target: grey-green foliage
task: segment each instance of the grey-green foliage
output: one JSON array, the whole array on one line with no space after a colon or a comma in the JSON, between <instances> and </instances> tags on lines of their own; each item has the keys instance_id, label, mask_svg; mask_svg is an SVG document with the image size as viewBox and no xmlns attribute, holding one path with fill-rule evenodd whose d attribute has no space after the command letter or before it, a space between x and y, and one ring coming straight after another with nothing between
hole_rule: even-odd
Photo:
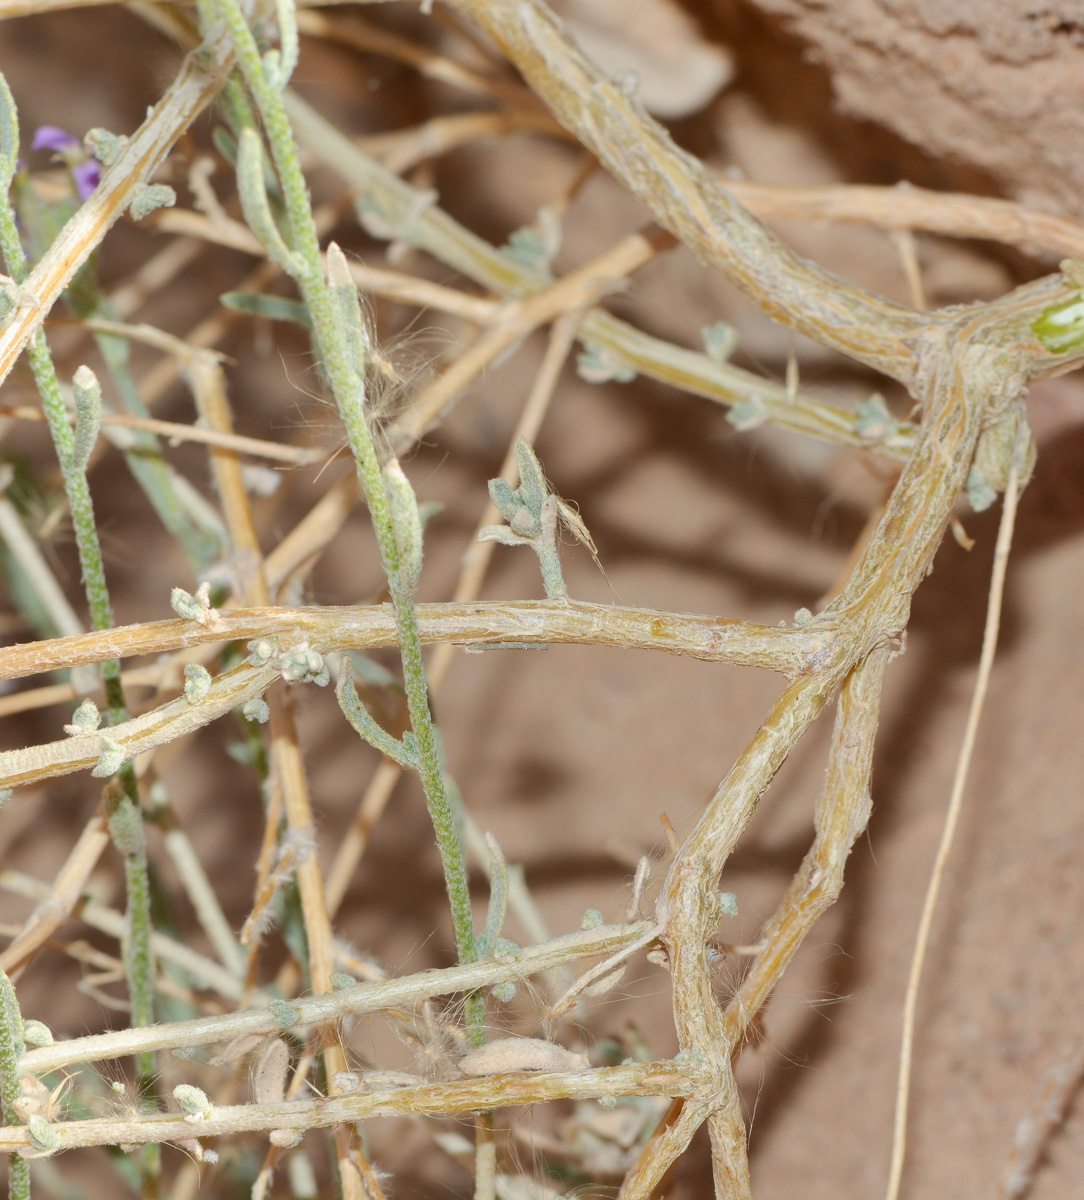
<instances>
[{"instance_id":1,"label":"grey-green foliage","mask_svg":"<svg viewBox=\"0 0 1084 1200\"><path fill-rule=\"evenodd\" d=\"M495 506L507 522L507 526L487 525L479 535L479 541L496 541L506 545L530 545L539 558L546 593L549 598L566 598L567 594L557 548L558 525L561 515L560 500L548 488L541 466L533 449L525 439L520 438L513 449L521 480L519 487L513 490L503 478L490 480L489 492Z\"/></svg>"},{"instance_id":2,"label":"grey-green foliage","mask_svg":"<svg viewBox=\"0 0 1084 1200\"><path fill-rule=\"evenodd\" d=\"M395 738L376 721L361 702L355 687L349 662L344 658L340 665L336 693L342 711L353 728L366 742L405 769L414 770L418 767L417 751L412 734L408 731L402 740Z\"/></svg>"},{"instance_id":3,"label":"grey-green foliage","mask_svg":"<svg viewBox=\"0 0 1084 1200\"><path fill-rule=\"evenodd\" d=\"M239 196L246 221L273 261L292 277L302 274L304 267L303 260L288 247L272 211L265 183L263 151L259 136L254 128L248 127L241 130L238 146L237 175Z\"/></svg>"},{"instance_id":4,"label":"grey-green foliage","mask_svg":"<svg viewBox=\"0 0 1084 1200\"><path fill-rule=\"evenodd\" d=\"M100 430L102 414L102 400L101 387L96 375L89 367L82 365L76 371L72 380L76 412L73 454L73 468L85 473Z\"/></svg>"},{"instance_id":5,"label":"grey-green foliage","mask_svg":"<svg viewBox=\"0 0 1084 1200\"><path fill-rule=\"evenodd\" d=\"M508 892L508 870L506 860L498 843L492 834L486 833L486 843L489 854L490 896L485 927L478 940L478 957L481 958L493 953L499 942L507 910Z\"/></svg>"}]
</instances>

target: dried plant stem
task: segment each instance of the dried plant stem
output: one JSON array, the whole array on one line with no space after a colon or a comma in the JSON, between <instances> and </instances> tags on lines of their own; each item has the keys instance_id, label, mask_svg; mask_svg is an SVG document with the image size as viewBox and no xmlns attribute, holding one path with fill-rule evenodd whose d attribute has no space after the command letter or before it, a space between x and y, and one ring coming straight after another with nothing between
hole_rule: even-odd
<instances>
[{"instance_id":1,"label":"dried plant stem","mask_svg":"<svg viewBox=\"0 0 1084 1200\"><path fill-rule=\"evenodd\" d=\"M335 970L333 933L324 890L323 874L316 851L312 810L290 700L280 689L276 689L271 700L272 739L271 743L272 785L281 789L287 825L295 838L304 839L305 850L298 858L296 873L309 953L308 967L312 992L318 996L332 992L331 977ZM356 1150L348 1132L336 1130L336 1137L340 1169L340 1180L345 1200L363 1200L361 1184L349 1159L350 1150ZM329 1079L346 1068L344 1055L332 1033L325 1044L324 1053L325 1070Z\"/></svg>"},{"instance_id":2,"label":"dried plant stem","mask_svg":"<svg viewBox=\"0 0 1084 1200\"><path fill-rule=\"evenodd\" d=\"M674 244L671 236L656 229L629 235L602 255L527 299L509 303L488 331L431 385L419 392L408 409L391 424L386 433L397 452L401 453L425 434L434 422L470 381L501 353L522 339L534 329L553 320L562 312L584 308L594 303L626 276L652 260L658 253Z\"/></svg>"},{"instance_id":3,"label":"dried plant stem","mask_svg":"<svg viewBox=\"0 0 1084 1200\"><path fill-rule=\"evenodd\" d=\"M348 265L352 277L363 292L457 316L478 325L489 324L501 308L500 301L468 294L462 290L415 277L401 272L350 261ZM262 257L267 251L247 227L233 220L227 224L190 210L174 208L153 215L158 230L200 239ZM246 281L238 291L258 290Z\"/></svg>"},{"instance_id":4,"label":"dried plant stem","mask_svg":"<svg viewBox=\"0 0 1084 1200\"><path fill-rule=\"evenodd\" d=\"M258 668L242 665L216 677L209 693L199 705L192 705L183 697L110 728L109 732L130 757L154 749L207 724L234 708L260 696L278 677L277 667L271 664ZM20 786L33 780L90 768L97 763L102 751L101 737L94 733L79 735L42 746L0 753L0 782L0 786Z\"/></svg>"},{"instance_id":5,"label":"dried plant stem","mask_svg":"<svg viewBox=\"0 0 1084 1200\"><path fill-rule=\"evenodd\" d=\"M84 628L57 582L52 570L42 554L35 539L30 536L17 510L5 496L0 493L0 536L32 588L48 619L57 632L70 636L81 634ZM43 420L39 409L30 410Z\"/></svg>"},{"instance_id":6,"label":"dried plant stem","mask_svg":"<svg viewBox=\"0 0 1084 1200\"><path fill-rule=\"evenodd\" d=\"M703 1071L687 1063L653 1062L583 1071L544 1073L517 1072L463 1081L289 1102L214 1107L198 1127L201 1138L282 1128L304 1131L382 1117L405 1115L454 1115L483 1109L529 1105L557 1100L629 1096L688 1096L703 1087ZM166 1113L124 1120L105 1118L53 1123L61 1150L118 1143L144 1145L192 1138L194 1127L181 1116ZM26 1126L0 1127L0 1152L12 1152L28 1145Z\"/></svg>"},{"instance_id":7,"label":"dried plant stem","mask_svg":"<svg viewBox=\"0 0 1084 1200\"><path fill-rule=\"evenodd\" d=\"M898 1200L905 1160L907 1123L917 1007L922 971L928 947L937 901L962 808L965 787L997 647L1005 580L1015 521L1020 480L1018 459L1014 457L1005 491L989 591L986 619L978 672L958 757L949 804L934 864L925 897L910 968L904 1008L892 1151L886 1200Z\"/></svg>"},{"instance_id":8,"label":"dried plant stem","mask_svg":"<svg viewBox=\"0 0 1084 1200\"><path fill-rule=\"evenodd\" d=\"M706 261L713 263L772 317L855 359L906 383L914 382L912 357L903 339L920 331L921 316L848 285L817 266L800 259L748 214L697 160L679 150L659 124L580 53L545 6L533 0L454 0L450 4L493 38L556 117L652 212L655 218Z\"/></svg>"},{"instance_id":9,"label":"dried plant stem","mask_svg":"<svg viewBox=\"0 0 1084 1200\"><path fill-rule=\"evenodd\" d=\"M806 670L832 650L834 629L780 628L724 618L576 601L527 601L418 604L419 632L424 643L447 642L462 646L499 647L507 643L586 644L656 650L709 661L760 667L790 676ZM244 641L290 634L307 639L320 653L394 645L394 615L389 604L358 607L284 607L219 610L212 625L177 619L114 627L107 631L0 648L0 680L19 678L63 667L101 662L104 658L156 654L228 640Z\"/></svg>"},{"instance_id":10,"label":"dried plant stem","mask_svg":"<svg viewBox=\"0 0 1084 1200\"><path fill-rule=\"evenodd\" d=\"M296 465L303 465L321 461L327 456L323 450L307 449L234 434L226 435L192 425L126 414L102 413L102 426L124 427L157 434L176 442L192 442L232 449L240 453ZM0 416L38 422L46 420L41 410L26 406L0 405ZM118 326L120 331L128 327Z\"/></svg>"},{"instance_id":11,"label":"dried plant stem","mask_svg":"<svg viewBox=\"0 0 1084 1200\"><path fill-rule=\"evenodd\" d=\"M372 832L403 773L403 768L391 759L383 759L369 781L352 822L340 846L328 875L327 894L329 909L332 914L336 913L346 895Z\"/></svg>"},{"instance_id":12,"label":"dried plant stem","mask_svg":"<svg viewBox=\"0 0 1084 1200\"><path fill-rule=\"evenodd\" d=\"M242 989L240 981L220 965L186 946L160 933L155 933L151 939L156 959L176 965L198 982L201 987L215 990L220 994L234 1000L242 999ZM126 929L125 916L115 910L82 897L74 913L88 925L118 940L124 936ZM39 901L48 896L51 886L18 872L7 870L0 872L0 888Z\"/></svg>"},{"instance_id":13,"label":"dried plant stem","mask_svg":"<svg viewBox=\"0 0 1084 1200\"><path fill-rule=\"evenodd\" d=\"M280 687L272 690L270 753L272 768L271 787L280 793L289 831L295 844L303 848L297 859L296 872L309 955L308 966L311 990L319 996L332 990L331 977L335 969L333 935L320 862L317 854L315 824L290 700ZM234 554L246 566L238 571L246 578L246 599L264 606L271 603L257 533L237 454L221 446L212 452L212 462ZM193 356L188 371L200 416L215 430L232 434L232 421L222 370L216 358L205 353ZM340 1180L345 1200L362 1200L362 1190L351 1159L353 1133L340 1128L335 1135L339 1153ZM345 1057L334 1035L327 1037L323 1057L327 1079L346 1069Z\"/></svg>"},{"instance_id":14,"label":"dried plant stem","mask_svg":"<svg viewBox=\"0 0 1084 1200\"><path fill-rule=\"evenodd\" d=\"M881 689L889 652L885 646L874 651L848 675L841 687L825 782L815 808L816 837L778 907L760 936L761 945L754 963L724 1012L723 1021L726 1039L737 1049L806 935L822 913L836 901L842 888L844 868L850 850L867 825L871 809L871 773Z\"/></svg>"},{"instance_id":15,"label":"dried plant stem","mask_svg":"<svg viewBox=\"0 0 1084 1200\"><path fill-rule=\"evenodd\" d=\"M497 1142L492 1113L487 1112L475 1115L475 1137L476 1143L475 1160L474 1200L496 1200L497 1154Z\"/></svg>"},{"instance_id":16,"label":"dried plant stem","mask_svg":"<svg viewBox=\"0 0 1084 1200\"><path fill-rule=\"evenodd\" d=\"M559 601L540 601L515 604L419 605L418 635L425 641L449 640L461 645L544 644L558 642L658 649L706 660L765 666L790 675L831 654L836 637L830 628L784 630L723 620ZM106 653L145 653L221 640L223 636L246 639L286 634L291 642L307 632L310 644L322 652L395 644L397 627L393 613L385 608L336 611L331 621L320 622L317 609L242 610L220 614L213 630L193 622L175 621L111 629L106 635L54 640L0 651L0 677L17 677L23 673L58 666L97 661ZM130 755L146 752L206 725L229 710L261 695L278 676L274 662L257 668L246 663L218 675L204 699L195 706L182 697L114 727L110 732ZM11 787L93 766L102 751L98 734L83 734L61 741L0 753L0 787ZM344 613L365 613L364 620L344 618ZM64 644L80 647L64 656Z\"/></svg>"},{"instance_id":17,"label":"dried plant stem","mask_svg":"<svg viewBox=\"0 0 1084 1200\"><path fill-rule=\"evenodd\" d=\"M861 436L854 412L787 393L785 388L753 373L647 335L601 309L588 311L580 325L581 341L596 342L646 376L729 406L757 397L766 422L836 443L874 450L905 461L915 438L913 427L904 423L876 438ZM399 235L485 287L512 298L525 297L549 285L548 280L468 230L433 203L433 196L416 190L385 169L294 93L286 92L284 98L298 137L363 197Z\"/></svg>"},{"instance_id":18,"label":"dried plant stem","mask_svg":"<svg viewBox=\"0 0 1084 1200\"><path fill-rule=\"evenodd\" d=\"M674 1102L679 1106L675 1115L664 1120L623 1180L617 1200L651 1200L673 1164L688 1147L694 1135L707 1118L711 1103L691 1098Z\"/></svg>"},{"instance_id":19,"label":"dried plant stem","mask_svg":"<svg viewBox=\"0 0 1084 1200\"><path fill-rule=\"evenodd\" d=\"M291 1001L298 1029L336 1021L350 1016L402 1007L432 997L496 986L502 982L519 980L592 955L606 955L642 937L650 926L643 922L627 925L609 925L556 937L547 943L522 949L517 955L422 972L399 979L376 980L330 994L297 998ZM24 1069L40 1074L76 1063L105 1061L149 1050L202 1046L229 1039L243 1033L271 1034L283 1028L273 1012L264 1007L215 1016L127 1029L70 1040L28 1051ZM238 996L238 984L215 964L204 960L208 981L227 995ZM1 883L12 872L0 874ZM225 975L225 987L217 982Z\"/></svg>"},{"instance_id":20,"label":"dried plant stem","mask_svg":"<svg viewBox=\"0 0 1084 1200\"><path fill-rule=\"evenodd\" d=\"M413 67L421 75L481 96L491 97L513 107L522 107L536 113L541 111L534 96L521 85L502 79L495 79L465 66L454 59L385 29L379 28L353 14L348 21L334 19L324 12L309 11L298 14L298 26L303 32L336 40L367 53L379 54Z\"/></svg>"},{"instance_id":21,"label":"dried plant stem","mask_svg":"<svg viewBox=\"0 0 1084 1200\"><path fill-rule=\"evenodd\" d=\"M458 147L480 139L520 132L544 133L568 139L566 133L542 109L502 109L497 111L455 114L433 117L418 126L362 139L361 144L365 150L379 159L387 169L397 174L403 174L420 163L436 158Z\"/></svg>"},{"instance_id":22,"label":"dried plant stem","mask_svg":"<svg viewBox=\"0 0 1084 1200\"><path fill-rule=\"evenodd\" d=\"M881 187L847 185L789 188L728 179L724 186L740 201L761 219L864 223L888 230L924 232L964 238L981 238L1015 246L1032 253L1084 257L1084 227L1074 220L1006 200L935 192L908 185Z\"/></svg>"},{"instance_id":23,"label":"dried plant stem","mask_svg":"<svg viewBox=\"0 0 1084 1200\"><path fill-rule=\"evenodd\" d=\"M138 267L108 294L108 304L115 313L119 321L124 321L143 306L148 300L160 291L172 285L179 274L198 259L205 249L204 245L197 239L180 239L167 244Z\"/></svg>"},{"instance_id":24,"label":"dried plant stem","mask_svg":"<svg viewBox=\"0 0 1084 1200\"><path fill-rule=\"evenodd\" d=\"M182 883L202 928L223 966L240 980L244 974L245 965L243 953L226 917L212 885L190 839L168 803L157 808L154 821L162 831L163 843Z\"/></svg>"},{"instance_id":25,"label":"dried plant stem","mask_svg":"<svg viewBox=\"0 0 1084 1200\"><path fill-rule=\"evenodd\" d=\"M53 880L46 897L39 902L18 933L0 955L0 967L16 980L37 951L71 914L82 897L83 888L109 842L109 835L103 810L100 806L85 826L63 865Z\"/></svg>"}]
</instances>

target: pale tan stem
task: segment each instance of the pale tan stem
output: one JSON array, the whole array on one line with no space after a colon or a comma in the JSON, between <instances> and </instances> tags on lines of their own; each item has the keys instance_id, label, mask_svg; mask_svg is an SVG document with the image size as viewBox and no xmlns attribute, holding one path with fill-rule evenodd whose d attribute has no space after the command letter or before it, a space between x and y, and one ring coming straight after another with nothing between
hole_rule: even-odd
<instances>
[{"instance_id":1,"label":"pale tan stem","mask_svg":"<svg viewBox=\"0 0 1084 1200\"><path fill-rule=\"evenodd\" d=\"M789 188L728 179L725 185L739 201L763 219L820 222L856 222L896 231L921 231L964 238L981 238L1019 247L1028 252L1084 258L1084 227L1074 220L1006 200L960 194L934 192L909 185L879 187L852 185Z\"/></svg>"},{"instance_id":2,"label":"pale tan stem","mask_svg":"<svg viewBox=\"0 0 1084 1200\"><path fill-rule=\"evenodd\" d=\"M38 903L18 934L0 955L0 967L15 981L37 951L69 917L81 899L86 882L111 839L100 806L87 823L49 888L48 895Z\"/></svg>"},{"instance_id":3,"label":"pale tan stem","mask_svg":"<svg viewBox=\"0 0 1084 1200\"><path fill-rule=\"evenodd\" d=\"M788 675L797 674L830 651L835 636L828 630L782 629L723 618L569 601L528 601L419 604L418 617L422 640L485 648L517 643L572 643L659 650L698 659L764 667ZM243 641L292 633L306 638L320 653L395 645L395 624L390 605L357 607L283 607L219 610L217 624L206 626L182 619L152 622L0 649L0 679L12 679L80 664L99 662L109 657L155 654L227 640Z\"/></svg>"},{"instance_id":4,"label":"pale tan stem","mask_svg":"<svg viewBox=\"0 0 1084 1200\"><path fill-rule=\"evenodd\" d=\"M524 948L517 955L422 972L400 979L377 980L329 994L298 998L291 1002L298 1028L318 1025L351 1016L403 1007L436 996L470 991L524 978L582 958L609 953L640 938L648 929L646 922L627 925L610 925L560 936L542 945ZM195 1047L226 1041L242 1033L272 1034L283 1028L273 1012L264 1007L216 1016L116 1031L69 1040L27 1051L22 1062L24 1069L39 1074L78 1063L103 1061L161 1048ZM234 994L240 994L236 979L226 979ZM211 974L227 975L213 964L206 964Z\"/></svg>"},{"instance_id":5,"label":"pale tan stem","mask_svg":"<svg viewBox=\"0 0 1084 1200\"><path fill-rule=\"evenodd\" d=\"M854 843L866 827L871 809L870 780L882 681L889 652L884 648L874 652L850 673L840 691L826 778L815 809L816 838L761 937L762 949L724 1012L723 1021L726 1039L737 1049L813 924L834 903L842 889L845 863Z\"/></svg>"},{"instance_id":6,"label":"pale tan stem","mask_svg":"<svg viewBox=\"0 0 1084 1200\"><path fill-rule=\"evenodd\" d=\"M1044 1072L1026 1115L1020 1120L1014 1133L1012 1146L998 1183L993 1200L1019 1200L1027 1194L1046 1155L1049 1141L1064 1121L1071 1105L1078 1094L1084 1074L1084 1037L1076 1037L1063 1051L1056 1062Z\"/></svg>"},{"instance_id":7,"label":"pale tan stem","mask_svg":"<svg viewBox=\"0 0 1084 1200\"><path fill-rule=\"evenodd\" d=\"M497 1141L491 1112L475 1114L475 1169L474 1200L496 1200L497 1166Z\"/></svg>"},{"instance_id":8,"label":"pale tan stem","mask_svg":"<svg viewBox=\"0 0 1084 1200\"><path fill-rule=\"evenodd\" d=\"M453 1115L485 1109L537 1104L556 1100L630 1096L688 1096L703 1087L702 1072L686 1063L654 1062L583 1071L552 1073L517 1072L462 1081L291 1102L216 1107L196 1126L178 1114L146 1115L129 1121L106 1118L54 1123L51 1127L59 1139L59 1150L88 1146L148 1143L181 1140L194 1136L212 1137L285 1127L303 1131L374 1118L404 1115ZM0 1127L0 1152L11 1152L30 1144L27 1126Z\"/></svg>"},{"instance_id":9,"label":"pale tan stem","mask_svg":"<svg viewBox=\"0 0 1084 1200\"><path fill-rule=\"evenodd\" d=\"M152 936L154 954L157 960L173 963L195 979L203 987L213 989L232 999L241 999L241 987L237 978L219 964L157 931ZM126 936L126 920L124 914L84 897L79 902L74 914L92 928L96 929L119 941ZM49 894L49 885L18 872L0 869L0 888L39 901ZM160 1049L164 1046L156 1046L152 1049Z\"/></svg>"},{"instance_id":10,"label":"pale tan stem","mask_svg":"<svg viewBox=\"0 0 1084 1200\"><path fill-rule=\"evenodd\" d=\"M231 449L244 454L296 465L309 464L323 460L327 455L323 450L314 450L233 434L223 434L196 426L152 418L116 413L102 413L102 425L124 427L157 434L172 441L199 443ZM43 423L46 419L42 410L26 406L0 405L0 416ZM114 325L118 333L129 331L131 327L108 322L95 322L95 326Z\"/></svg>"},{"instance_id":11,"label":"pale tan stem","mask_svg":"<svg viewBox=\"0 0 1084 1200\"><path fill-rule=\"evenodd\" d=\"M58 583L52 569L41 552L37 542L28 532L18 511L2 492L11 481L7 466L0 469L0 487L0 537L14 560L25 575L54 627L64 635L73 636L80 634L84 627ZM44 420L44 413L39 409L31 409L34 414ZM0 409L6 416L11 410Z\"/></svg>"},{"instance_id":12,"label":"pale tan stem","mask_svg":"<svg viewBox=\"0 0 1084 1200\"><path fill-rule=\"evenodd\" d=\"M752 1200L752 1191L749 1173L747 1137L737 1086L732 1073L728 1072L724 1088L715 1096L715 1105L708 1119L712 1150L713 1179L716 1200Z\"/></svg>"},{"instance_id":13,"label":"pale tan stem","mask_svg":"<svg viewBox=\"0 0 1084 1200\"><path fill-rule=\"evenodd\" d=\"M864 438L857 428L854 412L802 396L792 397L784 387L754 373L648 335L599 308L585 314L579 334L586 343L596 342L644 375L728 406L756 399L768 423L840 444L873 450L904 461L913 442L915 429L907 423L876 438ZM507 297L522 298L545 288L549 281L469 231L432 202L432 197L416 190L386 170L301 99L288 91L284 97L298 138L340 175L351 187L400 225L411 242L485 287Z\"/></svg>"},{"instance_id":14,"label":"pale tan stem","mask_svg":"<svg viewBox=\"0 0 1084 1200\"><path fill-rule=\"evenodd\" d=\"M651 1200L673 1164L688 1147L694 1135L707 1118L711 1110L711 1104L702 1100L688 1099L675 1101L676 1115L671 1119L666 1117L623 1181L616 1200Z\"/></svg>"},{"instance_id":15,"label":"pale tan stem","mask_svg":"<svg viewBox=\"0 0 1084 1200\"><path fill-rule=\"evenodd\" d=\"M277 670L273 664L258 668L243 664L216 677L207 696L195 706L182 697L103 732L123 747L129 757L155 749L211 722L234 708L260 696L277 677ZM33 781L94 767L103 751L102 732L74 736L61 741L0 753L0 787L16 787Z\"/></svg>"},{"instance_id":16,"label":"pale tan stem","mask_svg":"<svg viewBox=\"0 0 1084 1200\"><path fill-rule=\"evenodd\" d=\"M280 794L290 834L299 848L296 873L309 956L308 968L313 992L319 996L332 990L331 977L335 970L334 940L316 844L315 823L290 699L282 688L273 688L270 703L270 751L272 789ZM271 603L257 533L238 458L232 450L220 447L212 451L212 463L234 554L243 561L246 599L260 606ZM232 420L221 367L210 355L193 356L189 372L200 415L216 430L232 433ZM350 1157L353 1135L340 1128L336 1132L341 1184L345 1200L362 1200L362 1187ZM345 1057L335 1037L324 1035L324 1067L328 1080L346 1069Z\"/></svg>"},{"instance_id":17,"label":"pale tan stem","mask_svg":"<svg viewBox=\"0 0 1084 1200\"><path fill-rule=\"evenodd\" d=\"M480 139L520 132L531 132L552 135L567 139L565 131L541 108L521 109L512 108L489 112L472 112L433 117L418 126L362 139L361 146L381 161L388 170L401 175L420 163L441 156L458 147Z\"/></svg>"},{"instance_id":18,"label":"pale tan stem","mask_svg":"<svg viewBox=\"0 0 1084 1200\"><path fill-rule=\"evenodd\" d=\"M613 81L603 75L569 39L560 23L539 0L451 0L451 7L487 31L562 125L571 131L631 193L639 197L660 224L671 231L701 259L715 265L770 316L853 358L907 383L915 379L913 358L905 340L925 324L921 316L849 285L813 263L798 257L735 201L732 195L695 159L677 148L666 131Z\"/></svg>"},{"instance_id":19,"label":"pale tan stem","mask_svg":"<svg viewBox=\"0 0 1084 1200\"><path fill-rule=\"evenodd\" d=\"M323 12L307 11L298 15L299 29L311 35L333 39L367 53L379 54L411 66L421 75L480 96L492 97L506 103L538 110L537 100L521 85L491 78L447 56L393 32L371 24L353 14L348 22L336 19Z\"/></svg>"},{"instance_id":20,"label":"pale tan stem","mask_svg":"<svg viewBox=\"0 0 1084 1200\"><path fill-rule=\"evenodd\" d=\"M348 261L351 277L362 291L389 299L458 316L475 324L488 324L501 309L500 301L472 295L461 290L418 278L402 272L376 267L356 261ZM155 215L155 224L161 231L174 233L233 248L262 258L267 252L247 227L237 222L226 223L186 209L170 209ZM240 291L253 290L243 284Z\"/></svg>"}]
</instances>

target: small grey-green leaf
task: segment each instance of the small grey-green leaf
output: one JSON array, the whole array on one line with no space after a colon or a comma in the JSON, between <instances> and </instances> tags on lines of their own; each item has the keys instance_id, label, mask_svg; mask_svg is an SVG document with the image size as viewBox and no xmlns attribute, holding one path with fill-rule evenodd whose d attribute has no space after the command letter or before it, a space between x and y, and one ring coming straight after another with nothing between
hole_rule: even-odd
<instances>
[{"instance_id":1,"label":"small grey-green leaf","mask_svg":"<svg viewBox=\"0 0 1084 1200\"><path fill-rule=\"evenodd\" d=\"M238 291L222 293L219 298L221 304L232 311L270 320L294 323L312 329L312 320L307 306L302 302L294 299L261 293Z\"/></svg>"},{"instance_id":2,"label":"small grey-green leaf","mask_svg":"<svg viewBox=\"0 0 1084 1200\"><path fill-rule=\"evenodd\" d=\"M701 329L701 337L707 354L713 361L722 363L728 361L738 346L739 339L738 334L734 327L727 322L722 320Z\"/></svg>"},{"instance_id":3,"label":"small grey-green leaf","mask_svg":"<svg viewBox=\"0 0 1084 1200\"><path fill-rule=\"evenodd\" d=\"M519 502L514 491L507 481L502 478L495 478L488 481L488 490L492 501L494 505L505 519L510 521L520 506Z\"/></svg>"},{"instance_id":4,"label":"small grey-green leaf","mask_svg":"<svg viewBox=\"0 0 1084 1200\"><path fill-rule=\"evenodd\" d=\"M262 148L259 136L252 127L242 129L238 150L237 171L238 188L244 216L252 231L263 245L270 258L292 277L302 272L301 261L286 244L272 214L264 177Z\"/></svg>"},{"instance_id":5,"label":"small grey-green leaf","mask_svg":"<svg viewBox=\"0 0 1084 1200\"><path fill-rule=\"evenodd\" d=\"M128 209L129 214L133 220L139 221L157 209L164 207L173 207L176 203L176 194L173 188L166 184L145 184L138 187L134 193Z\"/></svg>"},{"instance_id":6,"label":"small grey-green leaf","mask_svg":"<svg viewBox=\"0 0 1084 1200\"><path fill-rule=\"evenodd\" d=\"M534 515L538 515L548 492L544 475L539 461L530 443L525 438L518 438L514 447L514 455L520 475L520 486L517 492Z\"/></svg>"}]
</instances>

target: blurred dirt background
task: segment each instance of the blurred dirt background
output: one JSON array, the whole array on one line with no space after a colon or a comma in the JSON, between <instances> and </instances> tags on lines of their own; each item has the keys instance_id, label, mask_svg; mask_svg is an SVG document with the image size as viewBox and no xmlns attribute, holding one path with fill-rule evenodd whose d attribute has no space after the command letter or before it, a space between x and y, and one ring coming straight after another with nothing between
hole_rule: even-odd
<instances>
[{"instance_id":1,"label":"blurred dirt background","mask_svg":"<svg viewBox=\"0 0 1084 1200\"><path fill-rule=\"evenodd\" d=\"M988 1197L1041 1074L1078 1033L1084 970L1079 915L1084 909L1081 589L1084 584L1084 390L1075 376L1036 387L1029 402L1041 454L1021 507L999 658L927 969L918 1034L907 1197ZM678 140L717 169L780 184L897 183L1015 197L1080 216L1084 167L1084 4L986 0L700 1L676 62L697 50L717 86L667 116ZM757 1197L869 1198L885 1186L906 970L975 672L997 516L960 513L976 547L969 553L949 540L917 598L905 654L891 666L876 763L873 824L849 863L847 889L792 967L741 1067ZM649 853L665 869L664 813L683 836L779 689L771 676L644 653L557 647L460 658L436 706L452 768L472 814L520 864L552 930L574 929L588 905L620 919L637 857ZM892 475L881 463L773 431L737 434L720 408L646 382L590 386L567 369L537 448L550 478L592 529L610 586L578 547L565 554L572 595L621 603L779 622L828 593ZM0 65L20 105L24 140L40 124L131 131L176 69L177 50L130 12L110 6L8 20L0 26ZM423 599L446 598L543 350L534 337L468 394L406 466L420 496L446 505L431 527ZM418 790L402 785L377 828L340 918L341 935L395 973L452 960L437 859ZM737 360L780 380L793 349L810 392L847 404L880 386L875 379L775 326L680 248L645 268L609 306L653 334L698 347L700 328L724 318L742 335ZM519 135L462 147L415 174L457 218L498 245L572 184L585 159L570 143ZM262 810L256 783L225 754L238 729L222 721L170 756L165 781L234 922L247 914ZM463 96L386 59L307 38L295 85L348 133L369 136L465 106ZM823 722L780 775L723 877L741 907L731 940L752 942L807 848L827 737ZM240 432L337 447L302 339L249 322L229 337L231 395ZM112 452L91 476L120 623L167 617L169 587L195 584ZM297 704L325 862L340 841L376 756L346 729L329 694L302 689ZM50 878L97 799L83 776L20 795L0 820L0 861ZM920 236L917 246L931 305L989 297L1056 267L1005 249ZM871 229L781 227L793 246L851 280L907 303L907 284L891 239ZM557 269L571 269L646 221L646 213L597 170L572 199ZM209 248L136 316L182 335L252 268L243 255ZM461 1194L468 1179L420 1130L371 1129L377 1162L393 1174L396 1198ZM674 1052L666 974L646 965L590 1017L588 1039L623 1035L632 1020L661 1055ZM76 968L45 952L21 983L24 1009L68 1036L108 1025L111 1014L75 991ZM315 603L364 603L380 586L361 510L322 559L306 595ZM265 548L275 545L344 467L283 471L279 491L257 507ZM1079 1103L1035 1181L1035 1200L1076 1195L1084 1166ZM374 306L381 337L418 332L403 360L445 353L463 330L382 301ZM130 223L110 234L100 254L102 278L119 285L164 239ZM532 555L499 547L484 595L490 599L541 595ZM365 19L455 50L464 40L403 4L368 6ZM4 721L4 747L56 738L66 706ZM704 1196L710 1187L706 1143L698 1140L668 1187L668 1196ZM46 471L51 457L42 428L5 422L0 454L24 454ZM62 526L48 542L51 559L81 612L74 547ZM368 262L384 264L386 249L345 222L334 235ZM620 0L596 0L603 15L565 6L600 41ZM169 454L209 491L205 456L183 447ZM190 422L190 398L176 386L155 413ZM121 903L119 872L110 858L95 881L100 896ZM63 373L75 369L86 344L56 332ZM516 1002L505 1018L515 1032L538 1032L529 1002ZM453 273L413 253L401 266L449 283ZM175 156L179 162L211 144L205 119ZM89 1178L91 1155L57 1160L61 1175ZM623 31L641 56L652 45L636 18ZM29 403L25 377L11 378L2 402ZM663 67L663 97L693 68ZM18 920L26 906L5 898L0 917ZM337 188L328 172L315 173L316 192ZM169 866L151 845L168 889L176 890ZM214 179L223 198L232 190L224 167ZM231 1195L220 1178L204 1194Z\"/></svg>"}]
</instances>

